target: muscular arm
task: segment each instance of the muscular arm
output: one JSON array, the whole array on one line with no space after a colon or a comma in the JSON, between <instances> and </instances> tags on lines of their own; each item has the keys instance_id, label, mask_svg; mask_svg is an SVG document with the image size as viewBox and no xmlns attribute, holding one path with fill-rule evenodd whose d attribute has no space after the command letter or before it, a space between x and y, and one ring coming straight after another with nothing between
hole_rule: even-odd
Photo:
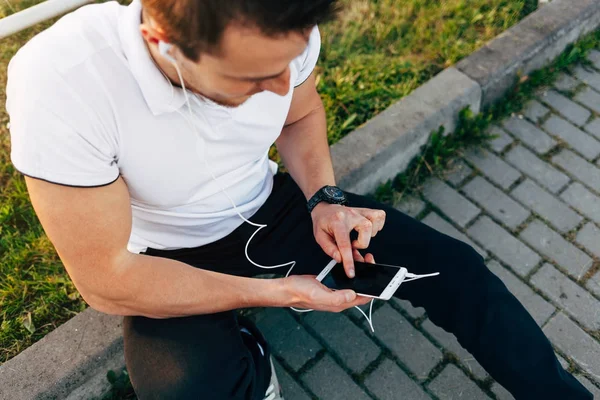
<instances>
[{"instance_id":1,"label":"muscular arm","mask_svg":"<svg viewBox=\"0 0 600 400\"><path fill-rule=\"evenodd\" d=\"M126 249L132 228L129 192L122 178L107 186L95 188L78 188L65 186L25 177L31 201L45 231L55 247L72 280L82 296L91 307L108 314L125 315L138 315L154 318L168 318L213 313L247 307L281 307L290 306L338 312L358 304L364 304L364 300L350 290L330 291L310 276L294 276L286 278L268 280L238 277L204 270L173 260L131 253Z\"/></svg>"},{"instance_id":2,"label":"muscular arm","mask_svg":"<svg viewBox=\"0 0 600 400\"><path fill-rule=\"evenodd\" d=\"M277 148L286 167L303 192L307 200L324 185L335 185L335 181L330 153L327 139L325 111L321 99L316 90L314 73L301 85L295 88L291 106L284 129L276 142Z\"/></svg>"},{"instance_id":3,"label":"muscular arm","mask_svg":"<svg viewBox=\"0 0 600 400\"><path fill-rule=\"evenodd\" d=\"M130 253L126 248L131 231L131 212L128 189L122 178L107 186L95 188L79 188L57 185L40 180L26 177L27 187L35 210L48 236L54 245L70 276L83 297L90 306L105 313L121 315L141 315L154 318L162 318L211 313L243 307L266 306L285 306L293 296L287 296L283 279L265 280L238 277L202 270L177 261Z\"/></svg>"},{"instance_id":4,"label":"muscular arm","mask_svg":"<svg viewBox=\"0 0 600 400\"><path fill-rule=\"evenodd\" d=\"M322 102L316 90L314 72L310 78L295 90L285 127L276 143L284 163L308 200L324 185L335 185L332 162L327 141L325 113ZM357 250L368 248L371 237L376 235L383 227L385 220L385 212L380 210L360 209L341 206L320 202L311 213L315 238L325 253L338 261L342 261L349 277L354 277L353 259L361 257ZM358 239L350 243L349 234L351 230L358 231Z\"/></svg>"}]
</instances>

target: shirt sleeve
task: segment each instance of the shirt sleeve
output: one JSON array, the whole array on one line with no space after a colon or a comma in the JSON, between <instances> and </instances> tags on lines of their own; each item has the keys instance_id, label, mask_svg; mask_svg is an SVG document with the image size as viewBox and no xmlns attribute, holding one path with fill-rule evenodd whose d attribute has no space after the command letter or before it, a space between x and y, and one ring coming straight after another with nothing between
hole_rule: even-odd
<instances>
[{"instance_id":1,"label":"shirt sleeve","mask_svg":"<svg viewBox=\"0 0 600 400\"><path fill-rule=\"evenodd\" d=\"M321 38L318 26L315 26L311 32L309 39L308 45L304 52L297 58L295 60L298 70L298 74L294 86L297 87L306 81L311 74L315 67L319 56L321 44Z\"/></svg>"},{"instance_id":2,"label":"shirt sleeve","mask_svg":"<svg viewBox=\"0 0 600 400\"><path fill-rule=\"evenodd\" d=\"M116 142L98 115L78 91L69 86L68 79L50 67L37 68L40 64L26 53L15 56L9 65L8 72L6 108L10 118L11 161L19 172L32 177L63 185L83 187L92 187L106 185L116 180L119 175Z\"/></svg>"}]
</instances>

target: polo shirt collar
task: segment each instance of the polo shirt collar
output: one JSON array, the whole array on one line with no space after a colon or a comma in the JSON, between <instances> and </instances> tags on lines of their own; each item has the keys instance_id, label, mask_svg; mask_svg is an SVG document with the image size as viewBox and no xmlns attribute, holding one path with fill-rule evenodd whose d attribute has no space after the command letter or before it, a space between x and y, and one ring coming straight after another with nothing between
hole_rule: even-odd
<instances>
[{"instance_id":1,"label":"polo shirt collar","mask_svg":"<svg viewBox=\"0 0 600 400\"><path fill-rule=\"evenodd\" d=\"M185 102L185 97L181 88L174 86L170 82L154 62L147 48L139 28L141 21L142 6L140 0L134 0L126 9L119 20L119 33L123 50L131 71L139 86L146 102L151 111L155 116L179 109Z\"/></svg>"}]
</instances>

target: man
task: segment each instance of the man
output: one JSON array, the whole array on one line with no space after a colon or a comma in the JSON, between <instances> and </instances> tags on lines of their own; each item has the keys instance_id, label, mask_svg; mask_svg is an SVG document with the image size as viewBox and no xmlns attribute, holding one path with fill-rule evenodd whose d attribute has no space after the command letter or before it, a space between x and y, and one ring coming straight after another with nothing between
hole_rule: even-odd
<instances>
[{"instance_id":1,"label":"man","mask_svg":"<svg viewBox=\"0 0 600 400\"><path fill-rule=\"evenodd\" d=\"M277 398L277 389L270 384L269 349L260 332L247 320L236 317L236 309L248 307L291 307L337 312L369 301L349 290L331 292L313 278L333 258L343 263L348 276L353 277L353 260L363 260L359 250L369 249L364 260L405 266L413 273L440 272L440 276L403 285L395 295L427 310L431 321L454 334L484 368L518 399L591 399L591 394L560 366L551 346L535 322L472 248L437 232L387 206L350 193L321 189L335 184L327 142L324 109L315 88L314 69L321 42L317 25L334 17L335 0L137 0L127 7L112 3L85 7L67 16L24 46L10 63L7 108L11 117L12 163L24 174L35 211L77 288L90 306L102 312L124 316L125 359L136 391L140 399L248 399ZM254 265L279 265L296 260L291 277L272 279L253 278L266 271ZM278 174L266 154L274 141L290 174ZM244 249L256 228L239 218L238 211L255 224L265 225ZM283 276L290 265L273 270Z\"/></svg>"}]
</instances>

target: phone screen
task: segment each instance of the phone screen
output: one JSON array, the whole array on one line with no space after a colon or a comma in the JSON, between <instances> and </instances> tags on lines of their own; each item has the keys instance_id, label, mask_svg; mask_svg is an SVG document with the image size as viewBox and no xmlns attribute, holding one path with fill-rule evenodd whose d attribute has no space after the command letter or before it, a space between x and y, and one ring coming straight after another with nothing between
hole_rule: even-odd
<instances>
[{"instance_id":1,"label":"phone screen","mask_svg":"<svg viewBox=\"0 0 600 400\"><path fill-rule=\"evenodd\" d=\"M351 289L358 293L378 297L382 294L393 278L400 269L396 267L365 263L355 261L355 278L348 278L342 264L340 263L336 264L328 274L323 278L322 283L329 288L336 290Z\"/></svg>"}]
</instances>

